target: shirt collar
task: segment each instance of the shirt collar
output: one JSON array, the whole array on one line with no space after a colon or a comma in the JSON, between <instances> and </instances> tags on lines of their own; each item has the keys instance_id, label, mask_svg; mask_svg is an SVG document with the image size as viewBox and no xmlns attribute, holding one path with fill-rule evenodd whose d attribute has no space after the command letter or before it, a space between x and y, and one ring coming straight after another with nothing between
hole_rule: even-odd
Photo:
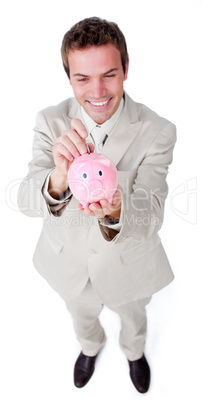
<instances>
[{"instance_id":1,"label":"shirt collar","mask_svg":"<svg viewBox=\"0 0 202 402\"><path fill-rule=\"evenodd\" d=\"M120 102L119 106L117 110L111 117L111 118L102 124L100 124L100 127L102 127L102 130L107 134L105 135L109 135L119 118L123 109L124 105L124 102L123 97ZM81 111L84 122L89 133L91 133L93 129L97 126L97 123L87 114L83 108L84 107L81 107Z\"/></svg>"}]
</instances>

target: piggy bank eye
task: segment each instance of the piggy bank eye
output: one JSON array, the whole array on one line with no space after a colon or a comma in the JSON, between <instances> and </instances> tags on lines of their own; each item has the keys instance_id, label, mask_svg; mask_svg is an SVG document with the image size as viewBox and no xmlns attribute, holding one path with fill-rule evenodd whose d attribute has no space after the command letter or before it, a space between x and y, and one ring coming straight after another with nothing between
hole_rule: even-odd
<instances>
[{"instance_id":1,"label":"piggy bank eye","mask_svg":"<svg viewBox=\"0 0 202 402\"><path fill-rule=\"evenodd\" d=\"M87 173L83 173L83 178L86 179L87 177Z\"/></svg>"},{"instance_id":2,"label":"piggy bank eye","mask_svg":"<svg viewBox=\"0 0 202 402\"><path fill-rule=\"evenodd\" d=\"M102 176L103 174L103 173L100 169L98 173L99 173L99 176Z\"/></svg>"}]
</instances>

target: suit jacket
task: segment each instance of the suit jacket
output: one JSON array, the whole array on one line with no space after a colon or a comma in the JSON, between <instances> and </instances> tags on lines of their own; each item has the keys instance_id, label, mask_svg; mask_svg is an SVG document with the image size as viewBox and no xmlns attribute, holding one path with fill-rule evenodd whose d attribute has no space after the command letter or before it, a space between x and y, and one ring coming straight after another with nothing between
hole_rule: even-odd
<instances>
[{"instance_id":1,"label":"suit jacket","mask_svg":"<svg viewBox=\"0 0 202 402\"><path fill-rule=\"evenodd\" d=\"M133 102L129 96L125 93L125 106L120 117L103 148L102 153L110 158L116 166L118 171L119 183L123 189L122 218L121 230L117 232L101 225L96 218L87 216L76 208L77 201L74 196L54 208L46 203L43 193L44 184L47 176L54 167L52 148L55 138L61 135L62 131L70 128L72 118L76 117L82 120L80 108L75 98L68 99L54 107L50 107L42 111L37 115L33 148L33 157L29 165L29 173L20 186L18 198L18 206L25 215L44 218L43 227L34 256L34 265L40 273L61 296L65 300L73 299L82 291L90 277L95 290L105 304L112 307L150 296L173 281L173 274L158 233L163 221L164 205L168 190L166 179L169 165L172 161L173 148L176 140L176 131L175 126L143 105ZM88 136L87 142L92 142Z\"/></svg>"}]
</instances>

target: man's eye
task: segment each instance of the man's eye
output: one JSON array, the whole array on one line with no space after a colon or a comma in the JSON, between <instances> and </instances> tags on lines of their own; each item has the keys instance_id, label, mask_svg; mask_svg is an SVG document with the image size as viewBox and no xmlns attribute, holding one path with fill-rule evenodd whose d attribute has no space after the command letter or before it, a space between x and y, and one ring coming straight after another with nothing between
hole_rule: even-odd
<instances>
[{"instance_id":1,"label":"man's eye","mask_svg":"<svg viewBox=\"0 0 202 402\"><path fill-rule=\"evenodd\" d=\"M81 76L79 77L77 77L77 81L80 82L84 82L88 81L88 79L89 77L82 76L84 77Z\"/></svg>"},{"instance_id":2,"label":"man's eye","mask_svg":"<svg viewBox=\"0 0 202 402\"><path fill-rule=\"evenodd\" d=\"M109 74L111 75L107 75L104 77L109 78L115 77L115 74Z\"/></svg>"}]
</instances>

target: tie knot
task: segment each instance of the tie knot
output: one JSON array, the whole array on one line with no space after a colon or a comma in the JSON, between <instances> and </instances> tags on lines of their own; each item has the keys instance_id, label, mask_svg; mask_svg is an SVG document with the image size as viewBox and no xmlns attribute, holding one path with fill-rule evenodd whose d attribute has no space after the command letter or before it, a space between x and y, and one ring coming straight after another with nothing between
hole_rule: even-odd
<instances>
[{"instance_id":1,"label":"tie knot","mask_svg":"<svg viewBox=\"0 0 202 402\"><path fill-rule=\"evenodd\" d=\"M100 152L103 146L103 143L106 137L106 135L102 129L101 126L97 125L96 126L92 131L92 135L94 140L95 146L95 152Z\"/></svg>"}]
</instances>

